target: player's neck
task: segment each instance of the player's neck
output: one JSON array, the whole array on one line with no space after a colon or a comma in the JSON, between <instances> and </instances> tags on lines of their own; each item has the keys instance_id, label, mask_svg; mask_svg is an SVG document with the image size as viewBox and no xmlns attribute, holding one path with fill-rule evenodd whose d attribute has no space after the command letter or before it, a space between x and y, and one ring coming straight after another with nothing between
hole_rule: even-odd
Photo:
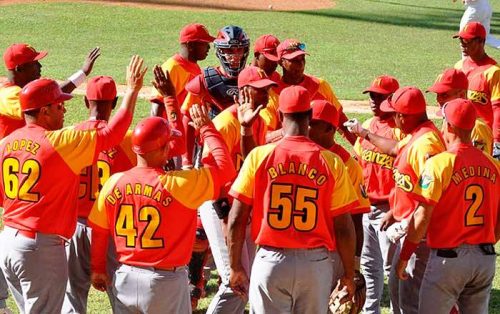
<instances>
[{"instance_id":1,"label":"player's neck","mask_svg":"<svg viewBox=\"0 0 500 314\"><path fill-rule=\"evenodd\" d=\"M303 73L300 75L294 75L289 72L283 71L283 75L282 80L285 84L290 85L297 85L301 83L304 79L304 75Z\"/></svg>"},{"instance_id":2,"label":"player's neck","mask_svg":"<svg viewBox=\"0 0 500 314\"><path fill-rule=\"evenodd\" d=\"M483 51L474 55L471 55L469 56L471 60L477 63L483 60L488 57L488 56L485 51Z\"/></svg>"}]
</instances>

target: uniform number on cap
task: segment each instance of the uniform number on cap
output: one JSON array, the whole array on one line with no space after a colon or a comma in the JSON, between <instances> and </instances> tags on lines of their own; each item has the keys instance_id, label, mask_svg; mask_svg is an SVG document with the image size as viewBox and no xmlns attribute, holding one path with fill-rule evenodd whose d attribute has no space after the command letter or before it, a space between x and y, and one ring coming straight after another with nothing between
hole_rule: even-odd
<instances>
[{"instance_id":1,"label":"uniform number on cap","mask_svg":"<svg viewBox=\"0 0 500 314\"><path fill-rule=\"evenodd\" d=\"M141 231L140 241L139 242L140 248L146 249L151 248L164 248L164 242L162 238L155 238L155 234L160 224L161 218L158 209L152 206L144 206L139 209L138 214L138 220L137 225L135 222L134 205L124 204L120 206L115 226L116 235L125 238L126 242L126 247L135 248L138 232ZM143 223L146 223L145 227Z\"/></svg>"},{"instance_id":2,"label":"uniform number on cap","mask_svg":"<svg viewBox=\"0 0 500 314\"><path fill-rule=\"evenodd\" d=\"M9 157L4 159L2 167L3 181L3 185L6 197L13 200L16 199L29 202L37 202L40 197L39 193L32 191L33 186L37 183L40 177L40 164L35 159L27 159L21 165L19 160L13 157Z\"/></svg>"},{"instance_id":3,"label":"uniform number on cap","mask_svg":"<svg viewBox=\"0 0 500 314\"><path fill-rule=\"evenodd\" d=\"M482 187L478 185L470 185L466 188L464 197L466 201L473 201L469 207L466 212L465 219L465 227L474 226L480 226L484 224L484 216L477 214L483 202L484 195Z\"/></svg>"},{"instance_id":4,"label":"uniform number on cap","mask_svg":"<svg viewBox=\"0 0 500 314\"><path fill-rule=\"evenodd\" d=\"M267 221L269 226L274 229L283 230L293 226L298 231L306 232L312 230L316 227L317 219L317 206L316 201L318 197L318 190L301 186L295 186L291 184L280 184L276 183L271 185L271 196L269 209L267 215Z\"/></svg>"}]
</instances>

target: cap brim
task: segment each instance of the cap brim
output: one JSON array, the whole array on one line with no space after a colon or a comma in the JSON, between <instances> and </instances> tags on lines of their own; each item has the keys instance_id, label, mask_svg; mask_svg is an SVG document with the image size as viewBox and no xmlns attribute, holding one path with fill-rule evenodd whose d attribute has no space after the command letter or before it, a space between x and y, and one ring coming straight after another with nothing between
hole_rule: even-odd
<instances>
[{"instance_id":1,"label":"cap brim","mask_svg":"<svg viewBox=\"0 0 500 314\"><path fill-rule=\"evenodd\" d=\"M180 39L179 41L181 44L191 42L199 42L210 43L212 42L217 38L210 36L206 37L204 37Z\"/></svg>"},{"instance_id":2,"label":"cap brim","mask_svg":"<svg viewBox=\"0 0 500 314\"><path fill-rule=\"evenodd\" d=\"M433 85L427 89L427 92L441 93L445 93L451 90L452 89L448 86L441 84L435 84Z\"/></svg>"},{"instance_id":3,"label":"cap brim","mask_svg":"<svg viewBox=\"0 0 500 314\"><path fill-rule=\"evenodd\" d=\"M263 79L247 84L250 86L251 86L255 88L263 88L271 86L277 86L279 85L275 82L271 80L267 79Z\"/></svg>"},{"instance_id":4,"label":"cap brim","mask_svg":"<svg viewBox=\"0 0 500 314\"><path fill-rule=\"evenodd\" d=\"M371 92L372 92L385 95L390 94L391 94L391 92L381 88L373 87L369 87L363 91L363 95L364 94Z\"/></svg>"},{"instance_id":5,"label":"cap brim","mask_svg":"<svg viewBox=\"0 0 500 314\"><path fill-rule=\"evenodd\" d=\"M380 110L384 112L396 112L392 105L392 103L387 99L383 101L380 106Z\"/></svg>"},{"instance_id":6,"label":"cap brim","mask_svg":"<svg viewBox=\"0 0 500 314\"><path fill-rule=\"evenodd\" d=\"M465 33L459 33L461 32L457 33L452 37L455 38L472 39L476 37L477 37L477 36Z\"/></svg>"},{"instance_id":7,"label":"cap brim","mask_svg":"<svg viewBox=\"0 0 500 314\"><path fill-rule=\"evenodd\" d=\"M40 60L44 58L48 53L47 51L40 51L39 53L38 51L38 55L34 58L34 61Z\"/></svg>"},{"instance_id":8,"label":"cap brim","mask_svg":"<svg viewBox=\"0 0 500 314\"><path fill-rule=\"evenodd\" d=\"M63 102L69 100L73 98L73 95L65 93L62 93L58 98L58 99L53 102L56 103Z\"/></svg>"},{"instance_id":9,"label":"cap brim","mask_svg":"<svg viewBox=\"0 0 500 314\"><path fill-rule=\"evenodd\" d=\"M266 52L259 52L264 55L267 60L268 58L268 60L276 62L279 61L279 57L276 55L271 54Z\"/></svg>"},{"instance_id":10,"label":"cap brim","mask_svg":"<svg viewBox=\"0 0 500 314\"><path fill-rule=\"evenodd\" d=\"M289 60L290 60L302 55L309 55L308 53L302 50L298 50L291 53L284 54L281 58L283 58Z\"/></svg>"}]
</instances>

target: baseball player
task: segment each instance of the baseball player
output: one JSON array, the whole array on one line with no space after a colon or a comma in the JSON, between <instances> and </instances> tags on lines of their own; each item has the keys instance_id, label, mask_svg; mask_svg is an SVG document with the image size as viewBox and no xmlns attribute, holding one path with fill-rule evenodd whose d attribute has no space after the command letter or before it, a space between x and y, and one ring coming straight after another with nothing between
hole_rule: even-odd
<instances>
[{"instance_id":1,"label":"baseball player","mask_svg":"<svg viewBox=\"0 0 500 314\"><path fill-rule=\"evenodd\" d=\"M425 236L431 252L420 291L419 306L419 313L448 314L456 301L462 313L488 313L488 303L495 271L496 256L494 245L500 237L500 227L498 181L499 171L498 162L474 147L471 142L471 131L475 124L476 110L470 100L456 99L445 104L441 110L445 119L444 138L447 145L447 151L430 158L425 164L423 171L412 195L419 203L411 219L407 236L404 242L397 267L398 276L405 281L408 276L405 271L409 258Z\"/></svg>"},{"instance_id":2,"label":"baseball player","mask_svg":"<svg viewBox=\"0 0 500 314\"><path fill-rule=\"evenodd\" d=\"M226 108L232 105L234 96L238 95L237 79L238 75L245 66L249 51L250 40L245 32L240 27L230 25L219 30L217 37L214 41L216 55L220 62L220 66L216 67L208 67L204 69L202 74L197 76L186 85L187 95L181 108L185 118L184 118L186 134L187 151L183 158L183 166L190 169L193 165L193 152L195 145L195 135L192 128L189 124L189 108L194 104L208 104L210 108L211 119Z\"/></svg>"},{"instance_id":3,"label":"baseball player","mask_svg":"<svg viewBox=\"0 0 500 314\"><path fill-rule=\"evenodd\" d=\"M210 44L215 38L211 36L204 25L197 23L185 25L180 31L179 40L180 47L179 52L170 57L161 67L163 71L166 71L169 79L173 85L178 105L182 105L187 94L185 87L188 82L201 73L201 69L198 64L198 62L206 59L210 48ZM162 102L164 97L161 93L155 90L155 95L150 100L152 104L151 112L152 116L161 116L166 118L164 107Z\"/></svg>"},{"instance_id":4,"label":"baseball player","mask_svg":"<svg viewBox=\"0 0 500 314\"><path fill-rule=\"evenodd\" d=\"M385 232L380 229L383 217L389 210L389 196L394 187L393 170L394 156L384 153L374 145L362 138L358 138L354 146L355 153L362 168L368 196L371 206L371 211L363 217L364 239L361 260L361 264L366 281L366 300L363 311L370 314L381 314L380 306L384 285L384 275L389 276L392 259L396 247L388 238ZM402 139L401 132L395 126L391 114L380 111L380 104L393 94L400 87L397 79L388 75L382 75L375 78L371 84L363 93L368 93L370 106L374 116L363 123L363 128L379 136L396 140Z\"/></svg>"},{"instance_id":5,"label":"baseball player","mask_svg":"<svg viewBox=\"0 0 500 314\"><path fill-rule=\"evenodd\" d=\"M480 117L492 128L494 139L494 146L493 155L500 157L500 68L495 60L488 56L485 51L485 43L486 31L483 25L477 22L470 22L453 37L459 39L462 51L467 57L459 61L455 64L455 68L462 70L466 75L468 79L468 85L467 98L473 102Z\"/></svg>"},{"instance_id":6,"label":"baseball player","mask_svg":"<svg viewBox=\"0 0 500 314\"><path fill-rule=\"evenodd\" d=\"M441 108L446 102L459 98L466 98L468 83L467 77L461 70L453 69L446 69L443 73L438 76L435 82L428 90L428 91L436 93L436 100ZM474 128L472 129L471 138L473 145L479 149L490 155L492 154L493 140L493 134L491 128L485 123L483 119L479 117L476 119ZM437 113L438 117L442 111L438 111ZM442 131L444 131L445 123Z\"/></svg>"},{"instance_id":7,"label":"baseball player","mask_svg":"<svg viewBox=\"0 0 500 314\"><path fill-rule=\"evenodd\" d=\"M330 85L326 80L309 75L304 73L305 67L305 55L309 55L305 50L305 44L295 39L287 39L278 45L277 52L279 59L279 64L283 70L283 75L276 90L278 95L284 88L295 85L301 86L307 89L313 100L326 100L335 106L340 112L340 131L347 140L352 144L354 144L356 137L347 131L343 124L347 119L346 115L342 112L342 107ZM269 102L267 109L278 117L278 103ZM280 128L271 124L270 129L275 130ZM276 132L281 135L281 130ZM277 139L270 135L269 138ZM279 121L277 117L275 121Z\"/></svg>"},{"instance_id":8,"label":"baseball player","mask_svg":"<svg viewBox=\"0 0 500 314\"><path fill-rule=\"evenodd\" d=\"M279 101L285 135L280 142L254 148L245 160L238 176L231 188L230 195L235 198L230 212L228 242L231 264L230 285L234 291L243 297L249 296L252 313L327 313L329 294L332 289L334 271L330 251L337 249L344 266L344 275L340 281L351 298L354 292L354 268L355 232L349 212L357 203L357 196L348 177L344 164L338 156L314 143L307 137L311 115L311 97L306 89L300 86L290 86L281 92ZM241 260L246 227L251 213L251 235L259 248L252 267L249 290L248 277ZM334 232L336 241L332 240Z\"/></svg>"},{"instance_id":9,"label":"baseball player","mask_svg":"<svg viewBox=\"0 0 500 314\"><path fill-rule=\"evenodd\" d=\"M465 10L460 22L460 29L463 29L467 23L475 21L476 22L480 22L485 28L487 36L486 37L486 44L490 46L495 48L500 49L500 40L493 36L490 32L490 25L493 12L490 4L488 0L462 0L465 7ZM453 0L454 3L458 0Z\"/></svg>"},{"instance_id":10,"label":"baseball player","mask_svg":"<svg viewBox=\"0 0 500 314\"><path fill-rule=\"evenodd\" d=\"M18 44L13 44L7 48L3 56L4 61L7 71L8 81L0 87L0 139L8 135L25 124L19 100L19 94L21 90L25 85L34 80L40 78L42 66L39 61L47 55L47 51L37 51L28 44L20 43ZM100 50L97 46L89 54L86 59L82 68L60 85L63 92L70 93L77 87L85 81L86 77L91 71L95 61L100 56Z\"/></svg>"},{"instance_id":11,"label":"baseball player","mask_svg":"<svg viewBox=\"0 0 500 314\"><path fill-rule=\"evenodd\" d=\"M239 73L238 84L240 96L237 103L224 110L213 119L214 125L221 135L229 150L232 159L236 167L236 171L240 170L243 160L254 147L265 144L265 137L267 130L265 122L259 115L259 111L267 105L270 87L278 85L269 79L263 70L254 66L248 66ZM218 291L212 300L206 313L244 313L246 301L234 293L229 286L230 263L225 234L226 224L231 202L227 199L227 206L222 206L220 200L211 200L203 204L200 208L200 215L210 244L211 250L221 281ZM242 257L245 270L249 275L256 248L253 241L248 233ZM228 195L229 183L221 194ZM212 156L208 154L204 161Z\"/></svg>"},{"instance_id":12,"label":"baseball player","mask_svg":"<svg viewBox=\"0 0 500 314\"><path fill-rule=\"evenodd\" d=\"M81 170L94 162L100 152L116 145L123 137L132 119L138 93L141 87L145 72L142 68L143 60L134 55L127 70L128 89L120 109L106 128L81 131L70 128L62 129L65 111L64 102L73 96L63 92L56 81L42 78L27 84L20 93L21 108L27 125L15 131L0 141L0 158L3 170L0 175L1 198L4 209L4 229L0 235L0 267L4 273L17 305L22 313L61 313L68 276L68 271L64 244L74 234L77 218L77 201L79 177Z\"/></svg>"},{"instance_id":13,"label":"baseball player","mask_svg":"<svg viewBox=\"0 0 500 314\"><path fill-rule=\"evenodd\" d=\"M418 88L409 86L398 89L393 96L381 103L380 110L384 112L392 112L395 124L406 136L399 142L395 140L376 135L358 124L350 128L354 133L378 147L382 152L395 157L393 165L394 169L393 173L396 187L389 197L390 209L386 214L381 224L382 231L390 227L387 234L393 242L398 242L406 233L408 221L418 204L410 196L418 182L418 174L420 174L427 159L445 150L444 144L440 132L432 122L427 118L425 97ZM399 282L394 271L395 264L399 256L399 251L395 252L389 280L389 285L392 305L395 310L399 309L401 313L418 313L418 295L429 252L425 242L421 242L412 257L407 269L410 277L407 281Z\"/></svg>"},{"instance_id":14,"label":"baseball player","mask_svg":"<svg viewBox=\"0 0 500 314\"><path fill-rule=\"evenodd\" d=\"M111 233L121 265L113 277L113 288L117 297L113 311L120 313L191 313L187 269L186 265L189 261L195 237L197 208L201 203L217 194L221 186L234 176L235 170L226 147L222 139L209 120L207 109L194 105L190 111L192 120L204 141L210 148L215 161L203 168L195 170L165 172L163 169L171 148L176 146L176 138L181 135L178 131L171 129L167 120L159 117L149 117L138 123L132 136L132 144L138 159L138 165L130 170L113 175L105 184L99 196L97 205L92 210L89 217L93 231L94 238L92 242L92 284L96 289L104 291L109 282L105 269L107 242Z\"/></svg>"}]
</instances>

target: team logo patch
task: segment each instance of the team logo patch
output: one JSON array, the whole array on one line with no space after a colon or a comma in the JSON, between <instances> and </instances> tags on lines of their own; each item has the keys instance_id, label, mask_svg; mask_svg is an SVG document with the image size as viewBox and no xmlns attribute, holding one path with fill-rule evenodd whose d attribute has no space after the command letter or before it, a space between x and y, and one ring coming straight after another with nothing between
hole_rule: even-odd
<instances>
[{"instance_id":1,"label":"team logo patch","mask_svg":"<svg viewBox=\"0 0 500 314\"><path fill-rule=\"evenodd\" d=\"M238 95L238 89L236 88L229 88L226 92L226 94L230 96L234 96Z\"/></svg>"},{"instance_id":2,"label":"team logo patch","mask_svg":"<svg viewBox=\"0 0 500 314\"><path fill-rule=\"evenodd\" d=\"M423 174L419 181L419 186L424 189L427 189L430 185L433 180L432 177L426 174Z\"/></svg>"}]
</instances>

